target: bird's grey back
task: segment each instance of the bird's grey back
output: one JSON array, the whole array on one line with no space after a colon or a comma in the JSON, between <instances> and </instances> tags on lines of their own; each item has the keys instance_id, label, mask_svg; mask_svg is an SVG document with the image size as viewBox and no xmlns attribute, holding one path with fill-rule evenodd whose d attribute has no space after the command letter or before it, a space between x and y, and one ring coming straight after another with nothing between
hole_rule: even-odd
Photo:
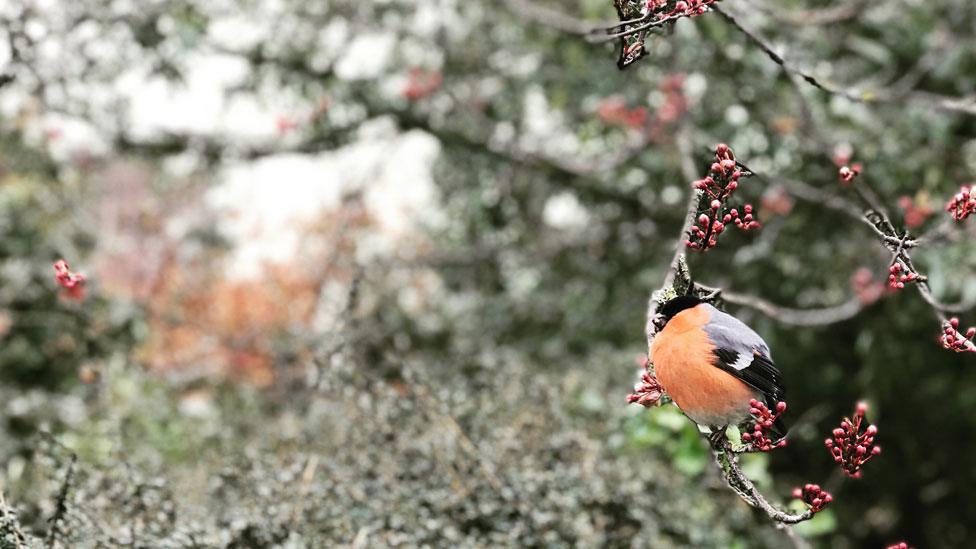
<instances>
[{"instance_id":1,"label":"bird's grey back","mask_svg":"<svg viewBox=\"0 0 976 549\"><path fill-rule=\"evenodd\" d=\"M772 359L769 348L763 339L754 331L744 323L732 316L719 310L710 304L703 304L711 314L710 320L704 327L707 334L714 344L719 348L737 352L741 359L749 359L737 361L736 368L741 369L747 367L751 362L753 354L757 351L771 361Z\"/></svg>"}]
</instances>

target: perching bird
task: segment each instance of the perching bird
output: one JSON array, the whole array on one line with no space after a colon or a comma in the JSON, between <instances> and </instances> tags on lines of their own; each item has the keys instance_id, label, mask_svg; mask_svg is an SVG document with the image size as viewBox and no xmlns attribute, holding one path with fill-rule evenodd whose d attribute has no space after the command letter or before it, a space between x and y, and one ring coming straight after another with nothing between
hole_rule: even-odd
<instances>
[{"instance_id":1,"label":"perching bird","mask_svg":"<svg viewBox=\"0 0 976 549\"><path fill-rule=\"evenodd\" d=\"M652 321L657 331L651 347L651 357L658 382L685 415L700 425L709 427L716 436L723 433L726 426L740 423L750 418L750 400L755 399L766 404L771 410L786 397L780 373L773 363L768 346L760 336L742 322L694 296L679 296L663 304ZM772 431L780 438L786 435L786 426L777 418Z\"/></svg>"}]
</instances>

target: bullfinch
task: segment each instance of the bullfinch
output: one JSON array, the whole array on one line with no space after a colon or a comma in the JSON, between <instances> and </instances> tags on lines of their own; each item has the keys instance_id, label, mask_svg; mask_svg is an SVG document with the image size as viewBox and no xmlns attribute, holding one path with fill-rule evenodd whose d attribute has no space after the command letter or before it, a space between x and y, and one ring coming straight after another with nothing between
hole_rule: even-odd
<instances>
[{"instance_id":1,"label":"bullfinch","mask_svg":"<svg viewBox=\"0 0 976 549\"><path fill-rule=\"evenodd\" d=\"M714 435L722 435L727 425L736 425L750 418L750 400L755 399L765 403L771 410L786 397L780 373L774 364L768 346L760 336L741 321L694 296L686 295L674 298L663 304L652 319L655 333L650 352L658 382L684 414L701 426L709 427ZM781 439L786 433L785 426L778 417L771 431Z\"/></svg>"}]
</instances>

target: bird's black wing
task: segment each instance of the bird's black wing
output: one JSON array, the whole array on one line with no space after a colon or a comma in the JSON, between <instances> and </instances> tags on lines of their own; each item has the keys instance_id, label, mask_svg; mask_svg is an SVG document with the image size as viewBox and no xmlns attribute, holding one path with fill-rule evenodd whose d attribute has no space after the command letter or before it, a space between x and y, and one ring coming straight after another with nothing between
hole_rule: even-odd
<instances>
[{"instance_id":1,"label":"bird's black wing","mask_svg":"<svg viewBox=\"0 0 976 549\"><path fill-rule=\"evenodd\" d=\"M770 409L774 409L777 403L785 400L785 392L780 373L772 361L757 350L750 353L746 351L738 351L726 348L716 348L714 352L715 358L714 365L738 378L751 387L762 393L766 404Z\"/></svg>"}]
</instances>

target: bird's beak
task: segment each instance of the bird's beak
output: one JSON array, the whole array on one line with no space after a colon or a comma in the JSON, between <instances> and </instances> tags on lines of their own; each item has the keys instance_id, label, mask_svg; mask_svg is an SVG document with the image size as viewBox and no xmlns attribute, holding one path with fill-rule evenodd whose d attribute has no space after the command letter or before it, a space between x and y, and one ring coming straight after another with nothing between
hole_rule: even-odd
<instances>
[{"instance_id":1,"label":"bird's beak","mask_svg":"<svg viewBox=\"0 0 976 549\"><path fill-rule=\"evenodd\" d=\"M657 312L652 318L652 323L655 328L655 333L660 332L664 327L666 323L666 320L663 314Z\"/></svg>"}]
</instances>

